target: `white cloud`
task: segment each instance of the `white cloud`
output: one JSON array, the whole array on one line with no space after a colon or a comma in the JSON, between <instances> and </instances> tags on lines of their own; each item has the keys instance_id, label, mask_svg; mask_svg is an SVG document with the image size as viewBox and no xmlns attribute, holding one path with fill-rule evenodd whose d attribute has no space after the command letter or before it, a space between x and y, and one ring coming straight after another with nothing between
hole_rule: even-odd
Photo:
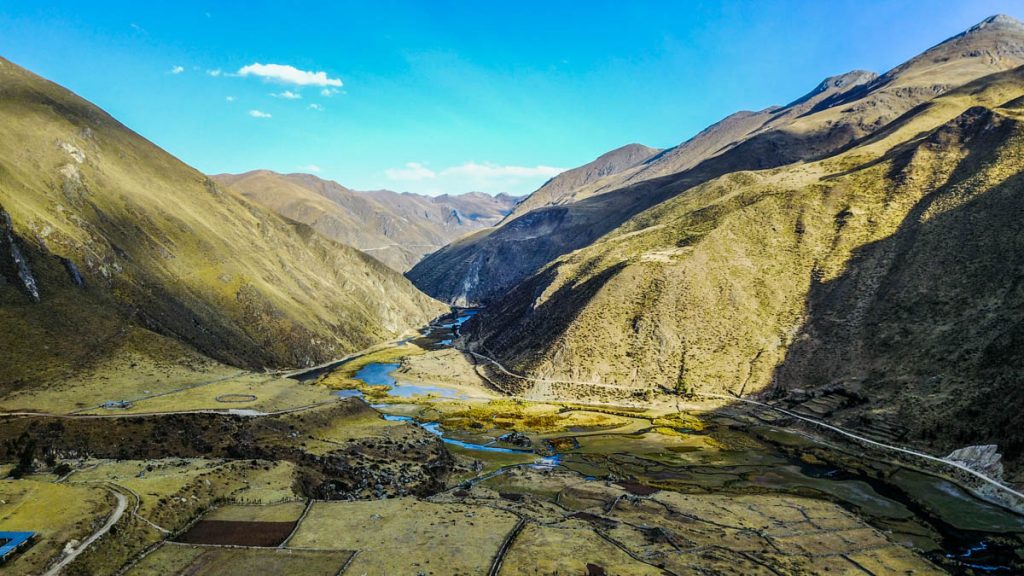
<instances>
[{"instance_id":1,"label":"white cloud","mask_svg":"<svg viewBox=\"0 0 1024 576\"><path fill-rule=\"evenodd\" d=\"M279 93L272 93L271 96L278 98L293 100L301 99L302 98L301 94L287 90Z\"/></svg>"},{"instance_id":2,"label":"white cloud","mask_svg":"<svg viewBox=\"0 0 1024 576\"><path fill-rule=\"evenodd\" d=\"M185 70L182 66L178 65L175 66L170 69L170 74L176 75L181 73Z\"/></svg>"},{"instance_id":3,"label":"white cloud","mask_svg":"<svg viewBox=\"0 0 1024 576\"><path fill-rule=\"evenodd\" d=\"M218 77L222 75L222 73L223 73L221 69L217 68L218 69L210 69L205 72L210 76L214 77Z\"/></svg>"},{"instance_id":4,"label":"white cloud","mask_svg":"<svg viewBox=\"0 0 1024 576\"><path fill-rule=\"evenodd\" d=\"M384 170L385 177L392 182L401 182L401 190L433 195L445 193L460 193L470 191L493 193L503 192L517 194L527 193L534 190L546 180L564 171L564 169L545 165L527 166L505 165L488 162L480 162L469 161L461 164L440 168L428 168L426 163L410 162L401 167Z\"/></svg>"},{"instance_id":5,"label":"white cloud","mask_svg":"<svg viewBox=\"0 0 1024 576\"><path fill-rule=\"evenodd\" d=\"M234 96L226 96L225 100L229 103L234 102L236 99L236 97Z\"/></svg>"},{"instance_id":6,"label":"white cloud","mask_svg":"<svg viewBox=\"0 0 1024 576\"><path fill-rule=\"evenodd\" d=\"M461 165L446 168L440 172L441 176L462 176L476 179L517 178L554 177L566 169L540 165L532 167L516 166L504 166L491 163L484 163L468 162Z\"/></svg>"},{"instance_id":7,"label":"white cloud","mask_svg":"<svg viewBox=\"0 0 1024 576\"><path fill-rule=\"evenodd\" d=\"M307 164L309 165L299 166L299 169L315 173L322 171L320 167L314 164Z\"/></svg>"},{"instance_id":8,"label":"white cloud","mask_svg":"<svg viewBox=\"0 0 1024 576\"><path fill-rule=\"evenodd\" d=\"M392 180L399 181L416 181L435 178L437 174L422 164L417 162L407 162L404 168L393 168L385 170L386 177Z\"/></svg>"},{"instance_id":9,"label":"white cloud","mask_svg":"<svg viewBox=\"0 0 1024 576\"><path fill-rule=\"evenodd\" d=\"M337 88L330 87L332 88L323 88L320 92L321 96L330 97L340 92Z\"/></svg>"},{"instance_id":10,"label":"white cloud","mask_svg":"<svg viewBox=\"0 0 1024 576\"><path fill-rule=\"evenodd\" d=\"M319 111L323 111L324 109L325 108L321 105L316 103L312 103L308 105L308 108L314 110Z\"/></svg>"},{"instance_id":11,"label":"white cloud","mask_svg":"<svg viewBox=\"0 0 1024 576\"><path fill-rule=\"evenodd\" d=\"M327 73L322 71L314 72L301 70L289 65L255 63L242 67L238 72L238 76L256 76L264 79L302 86L309 85L331 87L341 87L343 84L341 80L328 77Z\"/></svg>"},{"instance_id":12,"label":"white cloud","mask_svg":"<svg viewBox=\"0 0 1024 576\"><path fill-rule=\"evenodd\" d=\"M262 111L253 109L248 112L251 117L258 118L270 118L273 116L269 113L263 112Z\"/></svg>"}]
</instances>

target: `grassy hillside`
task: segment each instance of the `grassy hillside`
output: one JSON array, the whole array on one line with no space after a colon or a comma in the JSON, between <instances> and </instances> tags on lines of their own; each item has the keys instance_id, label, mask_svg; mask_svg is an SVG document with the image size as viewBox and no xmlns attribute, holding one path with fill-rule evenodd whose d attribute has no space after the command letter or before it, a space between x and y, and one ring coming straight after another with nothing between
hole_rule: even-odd
<instances>
[{"instance_id":1,"label":"grassy hillside","mask_svg":"<svg viewBox=\"0 0 1024 576\"><path fill-rule=\"evenodd\" d=\"M425 255L470 232L496 224L513 209L519 199L504 194L496 196L480 193L471 193L433 197L387 191L357 192L331 181L307 174L279 174L264 169L236 175L226 174L212 176L215 182L230 187L242 195L292 220L307 224L326 237L351 246L370 254L396 270L404 273Z\"/></svg>"},{"instance_id":2,"label":"grassy hillside","mask_svg":"<svg viewBox=\"0 0 1024 576\"><path fill-rule=\"evenodd\" d=\"M286 221L226 190L133 132L87 101L5 60L0 61L0 206L4 211L0 229L0 327L0 384L33 385L95 364L115 354L141 351L153 358L202 359L195 351L223 362L246 367L312 364L384 340L441 312L441 307L383 264L351 248L324 239L304 225Z\"/></svg>"},{"instance_id":3,"label":"grassy hillside","mask_svg":"<svg viewBox=\"0 0 1024 576\"><path fill-rule=\"evenodd\" d=\"M539 207L488 232L468 237L431 255L409 272L409 277L424 291L442 300L463 304L491 302L562 254L585 247L640 212L719 176L745 170L762 170L797 162L824 159L850 146L936 96L972 80L1024 64L1024 27L1018 21L998 16L944 42L879 77L861 70L827 79L813 91L786 106L735 114L678 146L634 168L580 187L569 195L574 201L560 206Z\"/></svg>"},{"instance_id":4,"label":"grassy hillside","mask_svg":"<svg viewBox=\"0 0 1024 576\"><path fill-rule=\"evenodd\" d=\"M979 79L918 107L837 155L817 161L757 172L741 171L717 178L642 213L593 244L557 260L471 321L474 344L492 352L514 370L563 379L693 391L784 394L795 388L835 388L862 402L844 415L854 426L880 422L909 427L911 436L945 449L972 443L998 442L1012 459L1024 453L1024 438L1012 424L1024 405L1021 393L1021 327L1024 320L1024 238L1020 230L1024 134L1024 68Z\"/></svg>"}]
</instances>

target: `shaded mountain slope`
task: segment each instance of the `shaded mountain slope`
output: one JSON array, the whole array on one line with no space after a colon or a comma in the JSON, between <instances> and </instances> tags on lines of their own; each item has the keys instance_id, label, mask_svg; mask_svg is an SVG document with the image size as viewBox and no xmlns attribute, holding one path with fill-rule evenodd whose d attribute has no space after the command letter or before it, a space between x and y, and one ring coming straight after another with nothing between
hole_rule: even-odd
<instances>
[{"instance_id":1,"label":"shaded mountain slope","mask_svg":"<svg viewBox=\"0 0 1024 576\"><path fill-rule=\"evenodd\" d=\"M285 220L233 194L128 129L86 100L5 60L0 60L0 229L0 327L0 381L5 385L34 384L74 371L130 348L145 348L148 354L177 356L191 348L220 361L248 368L313 364L391 337L441 312L441 306L377 260L317 235L309 227Z\"/></svg>"},{"instance_id":2,"label":"shaded mountain slope","mask_svg":"<svg viewBox=\"0 0 1024 576\"><path fill-rule=\"evenodd\" d=\"M1024 438L1013 422L1023 405L1019 384L1024 368L1019 346L1024 316L1021 175L1024 170L1024 68L981 78L912 110L854 146L826 159L769 170L735 172L710 181L639 214L592 245L562 257L508 293L469 323L473 346L489 351L514 371L578 382L573 393L587 397L587 382L612 383L639 390L655 387L683 392L771 393L784 396L794 389L834 390L853 404L832 417L855 427L900 429L911 438L946 450L965 444L998 443L1012 460L1023 456Z\"/></svg>"},{"instance_id":3,"label":"shaded mountain slope","mask_svg":"<svg viewBox=\"0 0 1024 576\"><path fill-rule=\"evenodd\" d=\"M337 183L308 174L279 174L265 169L239 174L223 174L210 177L216 182L232 188L242 195L292 220L306 224L330 239L349 245L372 255L399 272L407 270L425 255L469 232L496 224L513 209L518 199L504 194L496 196L478 193L432 197L408 193L398 193L385 190L366 192L353 191Z\"/></svg>"},{"instance_id":4,"label":"shaded mountain slope","mask_svg":"<svg viewBox=\"0 0 1024 576\"><path fill-rule=\"evenodd\" d=\"M1008 17L994 17L902 64L882 76L858 71L827 79L813 91L785 107L733 115L682 144L640 165L573 191L573 203L537 209L505 222L498 228L460 240L426 258L408 274L417 286L438 299L461 304L489 303L557 257L587 245L636 214L711 179L736 171L766 169L801 161L821 159L849 147L930 99L966 82L1024 64L1024 25Z\"/></svg>"}]
</instances>

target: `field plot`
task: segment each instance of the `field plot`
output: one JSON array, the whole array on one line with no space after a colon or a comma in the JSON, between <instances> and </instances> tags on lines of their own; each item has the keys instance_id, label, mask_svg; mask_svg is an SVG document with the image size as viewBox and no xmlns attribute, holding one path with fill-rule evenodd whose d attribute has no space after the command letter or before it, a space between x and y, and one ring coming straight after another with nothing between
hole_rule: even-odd
<instances>
[{"instance_id":1,"label":"field plot","mask_svg":"<svg viewBox=\"0 0 1024 576\"><path fill-rule=\"evenodd\" d=\"M165 544L147 556L127 572L127 576L163 576L169 574L187 574L191 576L221 575L226 576L251 576L261 574L269 574L285 576L297 575L322 576L336 576L353 554L349 551L319 551L313 550L217 548L179 544Z\"/></svg>"},{"instance_id":2,"label":"field plot","mask_svg":"<svg viewBox=\"0 0 1024 576\"><path fill-rule=\"evenodd\" d=\"M277 461L275 462L262 462L263 466L255 470L250 470L245 476L246 482L243 487L231 493L231 497L234 501L252 504L267 504L297 498L295 483L296 467L294 463L287 461Z\"/></svg>"},{"instance_id":3,"label":"field plot","mask_svg":"<svg viewBox=\"0 0 1024 576\"><path fill-rule=\"evenodd\" d=\"M627 574L639 576L660 576L665 572L652 566L634 560L627 554L585 526L571 526L548 527L530 524L526 526L518 536L504 560L500 574L504 576L567 574ZM592 567L599 567L603 572L598 571Z\"/></svg>"},{"instance_id":4,"label":"field plot","mask_svg":"<svg viewBox=\"0 0 1024 576\"><path fill-rule=\"evenodd\" d=\"M486 573L503 540L516 524L517 518L511 513L483 507L432 503L409 498L398 498L381 501L333 502L316 502L287 546L297 548L359 550L347 572L353 574L431 574L451 576Z\"/></svg>"},{"instance_id":5,"label":"field plot","mask_svg":"<svg viewBox=\"0 0 1024 576\"><path fill-rule=\"evenodd\" d=\"M214 509L188 530L177 538L177 542L190 544L271 547L281 545L293 531L306 506L304 502L295 501L268 505L227 505Z\"/></svg>"},{"instance_id":6,"label":"field plot","mask_svg":"<svg viewBox=\"0 0 1024 576\"><path fill-rule=\"evenodd\" d=\"M101 487L68 486L30 480L1 480L0 485L0 531L25 531L36 532L35 542L23 551L15 554L10 562L3 567L3 573L22 574L37 574L43 572L45 566L58 556L67 542L85 539L112 511L113 501L107 490Z\"/></svg>"},{"instance_id":7,"label":"field plot","mask_svg":"<svg viewBox=\"0 0 1024 576\"><path fill-rule=\"evenodd\" d=\"M175 540L178 542L192 544L268 547L279 546L295 528L295 522L267 522L212 520L203 520L199 521Z\"/></svg>"}]
</instances>

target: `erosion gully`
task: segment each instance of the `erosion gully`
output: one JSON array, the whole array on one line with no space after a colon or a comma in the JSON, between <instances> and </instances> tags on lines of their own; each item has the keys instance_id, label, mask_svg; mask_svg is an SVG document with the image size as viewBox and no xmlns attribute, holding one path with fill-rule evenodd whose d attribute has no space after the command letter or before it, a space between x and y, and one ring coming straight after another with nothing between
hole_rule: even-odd
<instances>
[{"instance_id":1,"label":"erosion gully","mask_svg":"<svg viewBox=\"0 0 1024 576\"><path fill-rule=\"evenodd\" d=\"M401 365L395 362L365 364L354 377L368 385L388 386L388 401L371 404L387 419L412 422L440 437L453 452L492 464L489 471L470 481L492 477L513 466L561 467L592 478L626 479L659 488L692 493L789 493L834 501L901 543L918 550L948 570L963 574L1024 574L1024 517L978 498L948 480L866 457L858 458L827 443L790 429L724 411L694 414L702 428L653 426L649 415L620 411L615 414L631 422L611 429L567 429L558 434L526 434L536 440L531 446L513 445L500 439L508 430L490 430L478 433L446 428L444 422L428 418L442 412L422 409L438 403L468 400L463 389L403 382L394 373ZM459 309L422 330L415 342L431 351L452 347L462 325L479 310ZM305 381L341 368L355 358L297 377ZM340 390L342 396L362 396L358 390ZM577 403L572 403L573 410L586 410ZM680 436L694 441L680 444Z\"/></svg>"}]
</instances>

